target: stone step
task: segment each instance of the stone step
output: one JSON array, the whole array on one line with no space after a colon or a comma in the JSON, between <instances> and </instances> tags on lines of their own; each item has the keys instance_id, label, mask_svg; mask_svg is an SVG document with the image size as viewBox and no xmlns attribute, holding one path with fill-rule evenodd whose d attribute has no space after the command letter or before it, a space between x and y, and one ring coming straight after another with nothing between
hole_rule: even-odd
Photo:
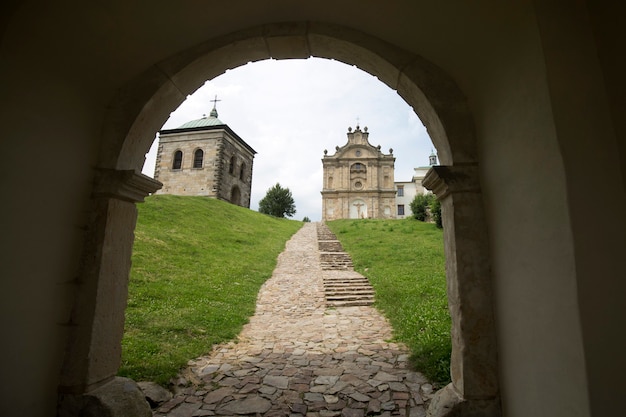
<instances>
[{"instance_id":1,"label":"stone step","mask_svg":"<svg viewBox=\"0 0 626 417\"><path fill-rule=\"evenodd\" d=\"M366 280L347 280L349 281L341 280L324 280L324 285L331 287L331 286L338 287L359 287L359 286L371 288L371 284Z\"/></svg>"},{"instance_id":2,"label":"stone step","mask_svg":"<svg viewBox=\"0 0 626 417\"><path fill-rule=\"evenodd\" d=\"M346 301L327 301L327 305L329 305L335 307L346 307L367 306L371 305L375 302L372 300L350 300Z\"/></svg>"},{"instance_id":3,"label":"stone step","mask_svg":"<svg viewBox=\"0 0 626 417\"><path fill-rule=\"evenodd\" d=\"M343 290L339 290L334 289L326 289L326 297L331 296L343 296L366 297L374 297L374 291L368 290L363 290L361 291L349 289Z\"/></svg>"},{"instance_id":4,"label":"stone step","mask_svg":"<svg viewBox=\"0 0 626 417\"><path fill-rule=\"evenodd\" d=\"M374 302L374 291L366 278L360 275L354 275L350 276L342 276L324 277L323 281L327 305L335 307L364 306L372 305ZM327 226L321 223L317 225L318 247L320 254L320 263L322 270L329 271L335 270L348 271L353 271L353 265L351 257L344 251L341 244Z\"/></svg>"},{"instance_id":5,"label":"stone step","mask_svg":"<svg viewBox=\"0 0 626 417\"><path fill-rule=\"evenodd\" d=\"M327 240L323 241L318 241L318 248L320 252L344 252L342 246L340 242L336 240Z\"/></svg>"},{"instance_id":6,"label":"stone step","mask_svg":"<svg viewBox=\"0 0 626 417\"><path fill-rule=\"evenodd\" d=\"M366 305L365 303L374 304L374 297L327 297L326 300L326 304L333 303L342 303L357 302L362 303Z\"/></svg>"},{"instance_id":7,"label":"stone step","mask_svg":"<svg viewBox=\"0 0 626 417\"><path fill-rule=\"evenodd\" d=\"M347 289L351 288L356 290L361 289L373 290L372 286L369 283L365 282L360 282L356 283L324 283L324 287L331 289Z\"/></svg>"},{"instance_id":8,"label":"stone step","mask_svg":"<svg viewBox=\"0 0 626 417\"><path fill-rule=\"evenodd\" d=\"M322 280L326 283L331 284L346 284L351 285L361 283L368 285L370 285L368 280L366 278L362 277L363 278L332 278L334 279L325 278Z\"/></svg>"}]
</instances>

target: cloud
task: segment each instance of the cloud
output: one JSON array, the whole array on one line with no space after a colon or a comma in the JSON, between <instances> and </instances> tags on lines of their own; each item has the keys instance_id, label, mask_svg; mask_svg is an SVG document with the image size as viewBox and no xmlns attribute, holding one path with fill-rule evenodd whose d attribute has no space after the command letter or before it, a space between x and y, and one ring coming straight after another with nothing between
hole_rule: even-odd
<instances>
[{"instance_id":1,"label":"cloud","mask_svg":"<svg viewBox=\"0 0 626 417\"><path fill-rule=\"evenodd\" d=\"M412 176L414 167L427 165L430 152L434 148L421 121L399 95L374 77L352 66L326 59L311 58L306 60L269 60L252 63L229 71L207 82L174 111L162 128L168 129L177 127L188 121L200 118L212 110L214 96L218 96L217 108L220 118L258 152L254 160L251 209L257 210L259 201L270 187L277 182L291 190L295 200L297 212L294 218L301 219L306 216L313 220L321 220L322 157L325 148L333 155L335 147L346 144L348 127L355 127L358 118L361 127L369 127L371 145L380 145L384 152L393 147L396 158L395 181L408 181ZM144 173L153 176L156 151L154 145L147 157Z\"/></svg>"}]
</instances>

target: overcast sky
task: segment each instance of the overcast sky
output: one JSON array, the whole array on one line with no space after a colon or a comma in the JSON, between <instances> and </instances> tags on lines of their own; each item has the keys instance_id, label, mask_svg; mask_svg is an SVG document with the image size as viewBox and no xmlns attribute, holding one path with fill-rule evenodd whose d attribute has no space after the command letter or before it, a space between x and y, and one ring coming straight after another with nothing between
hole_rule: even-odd
<instances>
[{"instance_id":1,"label":"overcast sky","mask_svg":"<svg viewBox=\"0 0 626 417\"><path fill-rule=\"evenodd\" d=\"M258 211L258 204L269 188L278 182L292 191L297 211L293 218L300 220L307 216L315 222L321 219L322 159L324 148L334 155L335 147L346 144L348 127L354 128L358 121L361 127L368 126L370 143L375 146L380 145L383 152L387 153L391 147L395 156L395 181L410 181L414 167L428 165L428 157L434 148L421 121L399 95L376 78L352 66L325 59L312 58L305 60L269 60L247 64L208 81L172 113L162 128L171 129L210 113L215 95L222 101L217 102L218 117L259 153L254 157L251 208ZM156 143L147 155L143 173L153 177L156 154Z\"/></svg>"}]
</instances>

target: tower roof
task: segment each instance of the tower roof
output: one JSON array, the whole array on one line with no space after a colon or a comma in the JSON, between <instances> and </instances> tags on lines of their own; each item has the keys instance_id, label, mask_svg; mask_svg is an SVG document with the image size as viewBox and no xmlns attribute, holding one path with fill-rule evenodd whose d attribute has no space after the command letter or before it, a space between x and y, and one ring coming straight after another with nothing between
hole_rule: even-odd
<instances>
[{"instance_id":1,"label":"tower roof","mask_svg":"<svg viewBox=\"0 0 626 417\"><path fill-rule=\"evenodd\" d=\"M167 135L215 130L223 130L242 145L249 150L252 154L258 153L240 137L227 125L218 118L218 114L215 105L207 118L206 114L200 119L198 119L187 122L180 126L174 129L166 129L158 131L160 135ZM214 102L219 100L215 99Z\"/></svg>"},{"instance_id":2,"label":"tower roof","mask_svg":"<svg viewBox=\"0 0 626 417\"><path fill-rule=\"evenodd\" d=\"M182 129L203 127L207 127L225 125L225 123L218 118L218 114L216 109L214 106L208 118L205 114L201 119L193 120L185 123L176 129Z\"/></svg>"}]
</instances>

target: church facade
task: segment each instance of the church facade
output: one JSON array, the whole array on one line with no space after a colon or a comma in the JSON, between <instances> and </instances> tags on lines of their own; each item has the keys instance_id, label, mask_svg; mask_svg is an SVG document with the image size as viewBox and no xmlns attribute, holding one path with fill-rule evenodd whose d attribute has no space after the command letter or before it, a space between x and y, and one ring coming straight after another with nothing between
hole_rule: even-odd
<instances>
[{"instance_id":1,"label":"church facade","mask_svg":"<svg viewBox=\"0 0 626 417\"><path fill-rule=\"evenodd\" d=\"M154 178L163 183L163 188L156 193L193 196L205 196L221 199L246 208L250 207L251 188L254 156L257 152L251 147L230 128L219 119L215 106L209 116L188 122L175 129L163 130L159 131L159 143Z\"/></svg>"},{"instance_id":2,"label":"church facade","mask_svg":"<svg viewBox=\"0 0 626 417\"><path fill-rule=\"evenodd\" d=\"M395 203L394 170L395 157L391 148L388 155L383 153L380 146L374 147L368 141L369 133L366 126L362 131L358 124L353 131L350 127L347 134L348 142L342 147L337 146L335 154L330 156L325 149L323 160L322 220L369 218L396 218Z\"/></svg>"}]
</instances>

